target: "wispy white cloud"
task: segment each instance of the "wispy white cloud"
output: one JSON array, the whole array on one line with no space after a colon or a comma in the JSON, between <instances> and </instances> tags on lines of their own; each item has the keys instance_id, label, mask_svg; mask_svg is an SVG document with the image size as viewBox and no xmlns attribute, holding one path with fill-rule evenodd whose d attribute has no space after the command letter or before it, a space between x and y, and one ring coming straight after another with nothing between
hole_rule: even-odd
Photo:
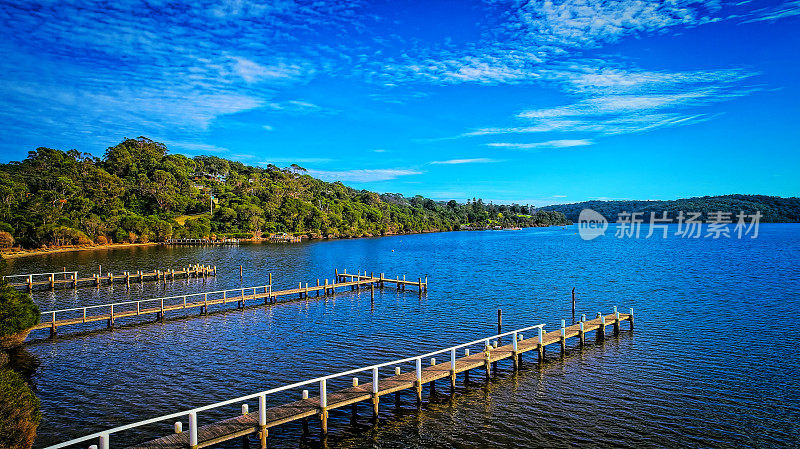
<instances>
[{"instance_id":1,"label":"wispy white cloud","mask_svg":"<svg viewBox=\"0 0 800 449\"><path fill-rule=\"evenodd\" d=\"M339 181L363 183L392 180L400 177L423 174L423 172L414 170L400 169L359 169L336 171L309 169L308 173L314 176L327 181Z\"/></svg>"},{"instance_id":2,"label":"wispy white cloud","mask_svg":"<svg viewBox=\"0 0 800 449\"><path fill-rule=\"evenodd\" d=\"M555 148L565 148L583 146L592 145L593 141L584 139L566 139L562 140L554 140L542 142L528 143L486 143L487 146L502 148L521 149Z\"/></svg>"},{"instance_id":3,"label":"wispy white cloud","mask_svg":"<svg viewBox=\"0 0 800 449\"><path fill-rule=\"evenodd\" d=\"M492 163L501 162L500 160L487 158L473 158L469 159L456 159L437 161L433 161L429 164L436 165L454 165L465 164L488 163Z\"/></svg>"},{"instance_id":4,"label":"wispy white cloud","mask_svg":"<svg viewBox=\"0 0 800 449\"><path fill-rule=\"evenodd\" d=\"M763 21L775 21L781 19L800 15L800 1L796 0L794 1L790 1L780 5L772 7L758 9L747 14L743 17L749 17L748 19L743 21L742 23L749 23Z\"/></svg>"}]
</instances>

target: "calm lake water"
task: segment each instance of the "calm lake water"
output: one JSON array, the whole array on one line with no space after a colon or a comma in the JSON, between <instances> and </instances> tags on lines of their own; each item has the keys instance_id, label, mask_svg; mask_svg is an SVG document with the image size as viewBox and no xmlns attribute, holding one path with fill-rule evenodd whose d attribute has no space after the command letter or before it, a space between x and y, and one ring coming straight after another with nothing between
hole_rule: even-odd
<instances>
[{"instance_id":1,"label":"calm lake water","mask_svg":"<svg viewBox=\"0 0 800 449\"><path fill-rule=\"evenodd\" d=\"M477 371L472 379L476 384L451 398L443 393L417 411L410 391L399 410L385 397L377 426L370 425L368 404L361 407L359 419L352 424L349 409L331 413L329 446L346 448L469 447L795 447L800 445L800 361L796 350L800 328L800 224L762 225L757 239L619 239L605 236L591 242L580 240L574 228L529 229L520 231L447 233L282 245L244 245L237 247L155 247L60 254L12 261L13 274L56 270L111 271L181 267L194 262L218 266L217 278L140 285L34 292L42 311L71 306L264 284L271 271L276 289L333 277L334 268L429 277L429 292L421 298L413 292L399 293L390 287L378 293L372 308L368 292L339 294L329 301L306 301L117 329L30 344L27 349L42 362L34 378L42 404L43 418L36 447L42 447L111 427L228 399L284 384L477 339L495 332L497 308L503 308L504 330L545 322L551 330L570 317L570 290L576 286L579 313L611 312L612 307L635 308L637 329L569 353L562 361L552 348L542 369L530 364L514 375L507 362L502 373L486 385ZM303 440L298 424L270 429L270 447L319 447L318 423L312 420L312 436ZM135 432L111 441L119 443L144 438ZM238 265L244 265L244 280L240 285ZM237 440L226 447L242 447Z\"/></svg>"}]
</instances>

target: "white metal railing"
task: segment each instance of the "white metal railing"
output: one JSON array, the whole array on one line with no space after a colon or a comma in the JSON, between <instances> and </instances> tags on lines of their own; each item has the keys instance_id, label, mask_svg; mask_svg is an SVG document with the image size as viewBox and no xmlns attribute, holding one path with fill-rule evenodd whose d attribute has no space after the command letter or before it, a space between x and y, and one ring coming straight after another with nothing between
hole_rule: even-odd
<instances>
[{"instance_id":1,"label":"white metal railing","mask_svg":"<svg viewBox=\"0 0 800 449\"><path fill-rule=\"evenodd\" d=\"M267 285L250 287L243 287L225 290L195 293L165 297L97 305L47 311L40 314L44 317L47 316L51 317L51 321L46 321L43 323L56 322L57 315L72 312L82 311L84 320L89 316L86 311L101 309L109 309L112 317L116 306L118 313L120 307L136 305L137 316L141 311L141 305L155 302L160 304L163 309L164 301L173 300L182 300L183 307L187 307L188 298L201 297L206 303L209 299L209 295L223 295L220 297L210 299L211 301L221 299L225 302L228 300L228 293L234 292L240 295L242 301L244 301L245 293L252 293L252 296L259 294L272 296L272 284ZM258 292L261 288L264 292Z\"/></svg>"},{"instance_id":2,"label":"white metal railing","mask_svg":"<svg viewBox=\"0 0 800 449\"><path fill-rule=\"evenodd\" d=\"M55 278L56 275L63 275L65 279L77 279L77 271L61 271L63 272L41 273L23 274L13 275L9 275L3 276L3 280L11 278L26 278L28 282L33 282L33 277L46 276L48 281L52 275ZM73 276L71 278L67 278L67 275Z\"/></svg>"},{"instance_id":3,"label":"white metal railing","mask_svg":"<svg viewBox=\"0 0 800 449\"><path fill-rule=\"evenodd\" d=\"M450 357L451 369L455 369L457 357L456 350L483 343L485 348L490 348L492 340L507 336L513 336L513 345L515 349L521 332L534 329L539 329L540 337L544 323L497 334L477 340L420 355L350 370L291 384L228 400L121 426L50 446L45 449L58 449L97 439L99 449L110 449L110 436L115 433L177 418L188 417L189 446L197 446L198 413L258 398L259 425L266 426L266 396L308 385L318 384L320 392L320 407L327 407L327 384L329 380L364 372L372 372L372 392L376 394L379 390L379 369L410 362L415 362L417 380L421 380L422 370L422 359L442 353L449 353ZM307 392L304 391L303 397L307 399Z\"/></svg>"}]
</instances>

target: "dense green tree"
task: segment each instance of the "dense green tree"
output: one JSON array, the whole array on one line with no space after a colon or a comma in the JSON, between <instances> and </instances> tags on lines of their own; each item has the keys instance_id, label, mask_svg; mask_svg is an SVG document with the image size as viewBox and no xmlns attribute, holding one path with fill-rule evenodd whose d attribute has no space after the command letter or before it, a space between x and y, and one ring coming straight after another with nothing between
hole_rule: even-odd
<instances>
[{"instance_id":1,"label":"dense green tree","mask_svg":"<svg viewBox=\"0 0 800 449\"><path fill-rule=\"evenodd\" d=\"M65 152L47 148L37 148L23 161L0 164L0 228L10 233L18 244L29 248L47 245L82 244L106 240L117 242L158 241L173 237L207 237L211 235L253 235L280 232L328 236L355 236L456 229L466 226L481 227L492 225L515 226L537 226L567 223L562 215L524 215L528 210L518 205L506 206L486 205L480 198L463 205L453 201L442 203L420 196L406 198L399 194L382 194L349 188L340 182L328 183L309 176L304 168L296 165L282 169L271 164L262 169L212 156L187 157L169 153L163 144L139 136L108 148L102 160L74 150ZM213 194L215 214L209 215Z\"/></svg>"}]
</instances>

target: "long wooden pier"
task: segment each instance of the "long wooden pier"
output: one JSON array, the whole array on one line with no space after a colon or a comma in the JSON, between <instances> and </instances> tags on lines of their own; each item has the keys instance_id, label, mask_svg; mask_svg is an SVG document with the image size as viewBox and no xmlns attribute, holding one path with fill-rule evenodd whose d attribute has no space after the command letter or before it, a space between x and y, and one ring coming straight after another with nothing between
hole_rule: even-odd
<instances>
[{"instance_id":1,"label":"long wooden pier","mask_svg":"<svg viewBox=\"0 0 800 449\"><path fill-rule=\"evenodd\" d=\"M135 272L126 271L121 274L116 274L109 272L105 274L100 273L87 277L78 277L78 271L27 274L4 276L6 280L18 278L25 279L21 282L9 282L7 285L30 292L36 287L44 287L52 290L58 288L75 288L106 285L111 285L115 283L142 283L146 281L165 281L184 278L216 276L217 271L216 266L198 265L178 269L156 270L149 272L139 270Z\"/></svg>"},{"instance_id":2,"label":"long wooden pier","mask_svg":"<svg viewBox=\"0 0 800 449\"><path fill-rule=\"evenodd\" d=\"M488 379L500 361L509 360L515 370L519 368L523 353L536 350L538 363L544 363L546 346L559 345L562 356L566 351L568 338L578 338L580 348L585 345L587 333L594 332L598 342L605 339L607 326L612 326L614 335L619 334L622 321L629 321L631 331L634 324L633 309L627 314L619 313L616 307L611 315L598 314L597 318L586 320L585 314L577 324L566 326L562 319L561 328L545 333L543 324L522 328L421 355L351 370L296 383L201 407L130 424L51 446L47 449L57 449L97 442L89 449L110 449L112 435L157 423L173 422L174 433L131 446L136 449L194 449L212 446L232 439L257 434L262 449L266 448L270 428L295 421L304 421L312 417L319 418L322 435L328 432L329 411L363 402L371 403L373 419L378 417L380 397L404 390L415 390L417 405L422 403L424 385L428 384L433 389L435 380L449 379L451 395L455 390L458 374L468 375L470 370L481 369ZM267 401L267 396L310 386L318 387L319 395L309 396L309 390L302 390L301 399L270 406ZM242 411L227 419L200 426L199 413L238 405ZM361 384L358 377L353 377L351 386L328 392L328 388L334 381L349 381L351 376L365 373L371 377L371 382ZM529 331L538 335L527 340L522 333ZM392 367L393 373L383 377L381 371ZM509 337L510 343L502 345L498 342L504 337ZM403 372L401 366L413 366L408 372ZM254 412L248 411L251 403L256 406ZM187 431L183 432L184 422L188 424ZM439 363L434 356L441 356Z\"/></svg>"},{"instance_id":3,"label":"long wooden pier","mask_svg":"<svg viewBox=\"0 0 800 449\"><path fill-rule=\"evenodd\" d=\"M383 288L386 283L396 283L398 290L404 291L407 285L418 287L420 295L427 290L427 283L406 281L387 278L382 274L376 277L346 274L346 269L341 275L337 271L332 283L326 278L322 284L318 278L315 285L299 283L297 288L273 291L272 286L272 274L269 274L269 284L263 285L164 297L47 311L41 313L41 322L32 329L50 329L50 336L55 337L61 327L78 325L97 322L106 322L106 329L113 329L118 320L125 318L151 316L160 321L164 320L168 313L198 308L200 315L208 315L210 306L219 306L223 308L228 304L234 304L240 309L247 307L248 301L251 305L262 304L275 304L283 297L308 298L310 294L323 297L336 294L337 289Z\"/></svg>"}]
</instances>

